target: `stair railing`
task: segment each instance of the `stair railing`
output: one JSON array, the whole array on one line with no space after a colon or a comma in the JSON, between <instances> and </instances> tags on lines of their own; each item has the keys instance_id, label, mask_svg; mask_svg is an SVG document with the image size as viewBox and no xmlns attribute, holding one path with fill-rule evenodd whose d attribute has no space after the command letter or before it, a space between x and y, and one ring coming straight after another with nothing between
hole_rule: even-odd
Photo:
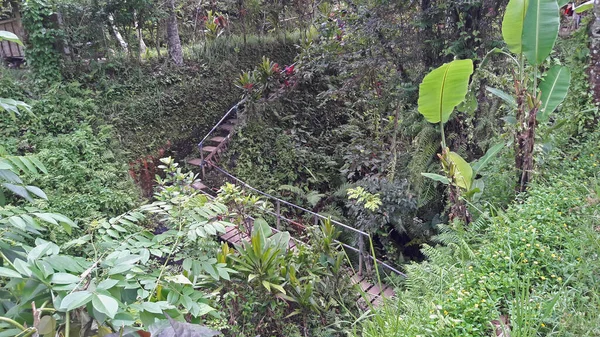
<instances>
[{"instance_id":1,"label":"stair railing","mask_svg":"<svg viewBox=\"0 0 600 337\"><path fill-rule=\"evenodd\" d=\"M204 180L205 174L205 165L203 146L204 148L204 143L228 118L233 112L237 113L240 106L246 102L247 98L244 98L229 109L222 117L205 136L199 143L198 146L200 153L200 157L201 161L200 166L202 170L202 177ZM230 135L226 136L229 137Z\"/></svg>"},{"instance_id":2,"label":"stair railing","mask_svg":"<svg viewBox=\"0 0 600 337\"><path fill-rule=\"evenodd\" d=\"M357 253L359 258L359 267L358 274L362 275L365 257L376 263L397 274L406 277L404 273L390 265L374 257L368 252L365 251L365 238L370 243L372 242L370 234L361 230L357 229L345 224L309 210L259 190L251 186L218 166L209 163L213 168L238 184L269 199L276 204L276 213L267 212L277 218L277 229L280 230L280 219L290 223L294 223L294 221L281 215L281 204L300 210L304 213L312 215L316 225L319 219L324 220L328 220L335 225L355 233L358 234L358 248L346 244L336 240L336 242L349 249Z\"/></svg>"}]
</instances>

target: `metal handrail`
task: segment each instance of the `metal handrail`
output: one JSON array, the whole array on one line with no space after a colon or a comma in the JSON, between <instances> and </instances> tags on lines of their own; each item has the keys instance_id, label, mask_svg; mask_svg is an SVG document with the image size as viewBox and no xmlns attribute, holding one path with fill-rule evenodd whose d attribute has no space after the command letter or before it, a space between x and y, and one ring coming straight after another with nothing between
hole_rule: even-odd
<instances>
[{"instance_id":1,"label":"metal handrail","mask_svg":"<svg viewBox=\"0 0 600 337\"><path fill-rule=\"evenodd\" d=\"M213 168L247 188L257 193L277 202L277 214L271 214L277 217L277 228L279 231L279 223L281 219L291 223L293 220L288 219L280 214L280 204L286 205L312 215L317 223L317 219L328 220L332 223L340 227L359 234L359 249L336 240L335 241L344 247L349 249L358 253L359 257L359 274L362 274L363 264L363 255L368 257L373 261L406 278L406 275L397 269L377 259L369 254L364 254L364 237L367 237L371 243L371 238L370 234L319 214L259 190L255 188L221 168L210 162L205 162L203 152L203 144L210 136L229 116L233 111L237 111L240 105L246 102L247 98L244 98L228 110L223 116L198 144L201 156L201 161L200 165L202 170L202 178L205 174L205 163L208 163ZM298 241L295 237L294 240Z\"/></svg>"},{"instance_id":2,"label":"metal handrail","mask_svg":"<svg viewBox=\"0 0 600 337\"><path fill-rule=\"evenodd\" d=\"M221 168L213 164L208 163L213 168L230 178L234 180L239 184L253 191L277 202L278 203L282 203L302 211L320 219L331 221L334 224L361 235L359 238L359 244L362 246L362 237L364 236L371 239L370 234L352 227L309 210L259 190L255 188ZM363 254L367 257L397 274L402 276L407 277L404 273L384 262L375 258L369 254ZM359 254L359 273L362 273L362 263L363 251L362 247L357 248L348 245L342 242L335 240L339 244L356 252ZM270 214L277 217L278 219L282 219L288 222L292 222L294 221L279 214L273 214L273 212L267 211Z\"/></svg>"},{"instance_id":3,"label":"metal handrail","mask_svg":"<svg viewBox=\"0 0 600 337\"><path fill-rule=\"evenodd\" d=\"M276 197L265 192L259 190L253 187L221 168L215 165L211 165L211 166L225 175L233 179L237 182L243 185L249 189L264 196L279 202L295 208L312 215L324 220L330 219L327 217L319 214L309 210L302 207ZM335 220L331 220L331 222L337 225L349 230L365 236L371 236L365 232L349 226L340 222Z\"/></svg>"},{"instance_id":4,"label":"metal handrail","mask_svg":"<svg viewBox=\"0 0 600 337\"><path fill-rule=\"evenodd\" d=\"M221 125L234 110L237 111L240 105L241 105L247 101L247 98L244 98L229 109L217 123L205 136L199 143L198 146L202 152L202 148L203 144L210 135Z\"/></svg>"}]
</instances>

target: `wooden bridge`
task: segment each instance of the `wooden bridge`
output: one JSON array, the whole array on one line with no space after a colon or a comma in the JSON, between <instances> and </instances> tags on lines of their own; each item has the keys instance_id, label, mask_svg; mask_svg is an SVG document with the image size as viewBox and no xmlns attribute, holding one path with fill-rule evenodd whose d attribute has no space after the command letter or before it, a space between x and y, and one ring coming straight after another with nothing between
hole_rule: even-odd
<instances>
[{"instance_id":1,"label":"wooden bridge","mask_svg":"<svg viewBox=\"0 0 600 337\"><path fill-rule=\"evenodd\" d=\"M271 201L275 206L275 212L268 211L266 212L276 218L276 228L273 228L274 233L281 230L281 222L285 221L294 228L303 230L305 225L284 216L281 211L282 205L296 210L312 217L315 226L321 220L329 220L337 227L352 232L358 236L358 248L339 241L335 241L346 249L355 252L358 256L358 271L349 271L349 276L353 284L355 284L364 295L365 300L376 306L383 302L383 298L389 298L395 295L393 287L371 281L364 272L364 263L367 258L374 264L398 275L405 277L406 275L394 267L375 258L369 254L369 249L365 250L365 243L372 242L369 234L365 232L329 218L254 188L217 165L217 161L224 152L239 122L238 116L245 103L245 99L232 107L219 121L203 139L198 145L200 157L188 160L187 164L200 167L204 179L207 170L212 170L221 175L228 181L247 190L262 196ZM226 233L221 235L221 239L231 244L238 244L249 239L248 234L237 227L230 227ZM197 181L191 186L213 198L216 190L208 186L202 181ZM292 237L288 245L289 249L295 249L296 245L304 243Z\"/></svg>"}]
</instances>

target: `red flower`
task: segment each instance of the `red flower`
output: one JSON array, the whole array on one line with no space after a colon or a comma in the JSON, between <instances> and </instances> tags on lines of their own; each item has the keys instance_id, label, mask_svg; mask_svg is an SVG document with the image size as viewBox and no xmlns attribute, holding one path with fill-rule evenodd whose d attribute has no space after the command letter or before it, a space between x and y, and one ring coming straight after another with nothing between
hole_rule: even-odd
<instances>
[{"instance_id":1,"label":"red flower","mask_svg":"<svg viewBox=\"0 0 600 337\"><path fill-rule=\"evenodd\" d=\"M290 76L294 74L294 66L293 64L291 65L286 67L285 70L286 75Z\"/></svg>"},{"instance_id":2,"label":"red flower","mask_svg":"<svg viewBox=\"0 0 600 337\"><path fill-rule=\"evenodd\" d=\"M254 84L252 83L246 83L243 87L247 90L251 90L253 88Z\"/></svg>"},{"instance_id":3,"label":"red flower","mask_svg":"<svg viewBox=\"0 0 600 337\"><path fill-rule=\"evenodd\" d=\"M276 63L273 65L273 71L277 73L281 72L280 71L279 65Z\"/></svg>"}]
</instances>

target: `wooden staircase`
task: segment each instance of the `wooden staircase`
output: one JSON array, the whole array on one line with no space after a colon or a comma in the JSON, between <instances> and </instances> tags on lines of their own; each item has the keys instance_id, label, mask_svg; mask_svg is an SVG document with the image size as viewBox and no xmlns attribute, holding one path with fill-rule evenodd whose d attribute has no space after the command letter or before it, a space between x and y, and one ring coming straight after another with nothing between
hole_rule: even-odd
<instances>
[{"instance_id":1,"label":"wooden staircase","mask_svg":"<svg viewBox=\"0 0 600 337\"><path fill-rule=\"evenodd\" d=\"M230 109L198 145L200 157L188 160L187 164L200 167L202 171L202 177L206 176L204 170L212 168L228 176L234 183L252 190L267 197L277 204L277 213L270 213L277 218L277 228L272 228L274 233L279 231L280 220L286 221L293 227L305 228L304 225L290 219L285 218L280 212L280 204L285 204L313 214L316 224L318 219L324 217L318 214L305 210L298 206L272 196L253 188L216 165L232 137L239 123L237 116L239 110L245 101L243 100ZM360 271L348 270L348 276L362 295L357 300L365 310L373 306L379 306L385 298L390 298L396 295L392 287L372 281ZM220 236L221 240L234 245L250 240L246 232L236 226L228 228L227 232ZM215 198L209 192L210 188L200 181L196 181L191 186L195 189L205 194L210 198ZM288 249L295 249L298 244L306 244L292 237L288 244ZM405 274L378 260L376 261L382 265L401 275ZM336 224L366 235L366 234L341 223L331 220ZM341 244L348 249L358 250L347 245Z\"/></svg>"},{"instance_id":2,"label":"wooden staircase","mask_svg":"<svg viewBox=\"0 0 600 337\"><path fill-rule=\"evenodd\" d=\"M239 121L237 118L230 118L218 127L215 132L218 135L215 135L205 141L206 144L202 143L199 147L200 154L200 158L188 159L187 164L200 167L203 169L203 175L206 167L210 167L211 164L216 164L220 158L220 155L226 151L228 144ZM193 184L192 187L199 189L207 188L202 183L195 186ZM201 164L205 162L205 166Z\"/></svg>"}]
</instances>

